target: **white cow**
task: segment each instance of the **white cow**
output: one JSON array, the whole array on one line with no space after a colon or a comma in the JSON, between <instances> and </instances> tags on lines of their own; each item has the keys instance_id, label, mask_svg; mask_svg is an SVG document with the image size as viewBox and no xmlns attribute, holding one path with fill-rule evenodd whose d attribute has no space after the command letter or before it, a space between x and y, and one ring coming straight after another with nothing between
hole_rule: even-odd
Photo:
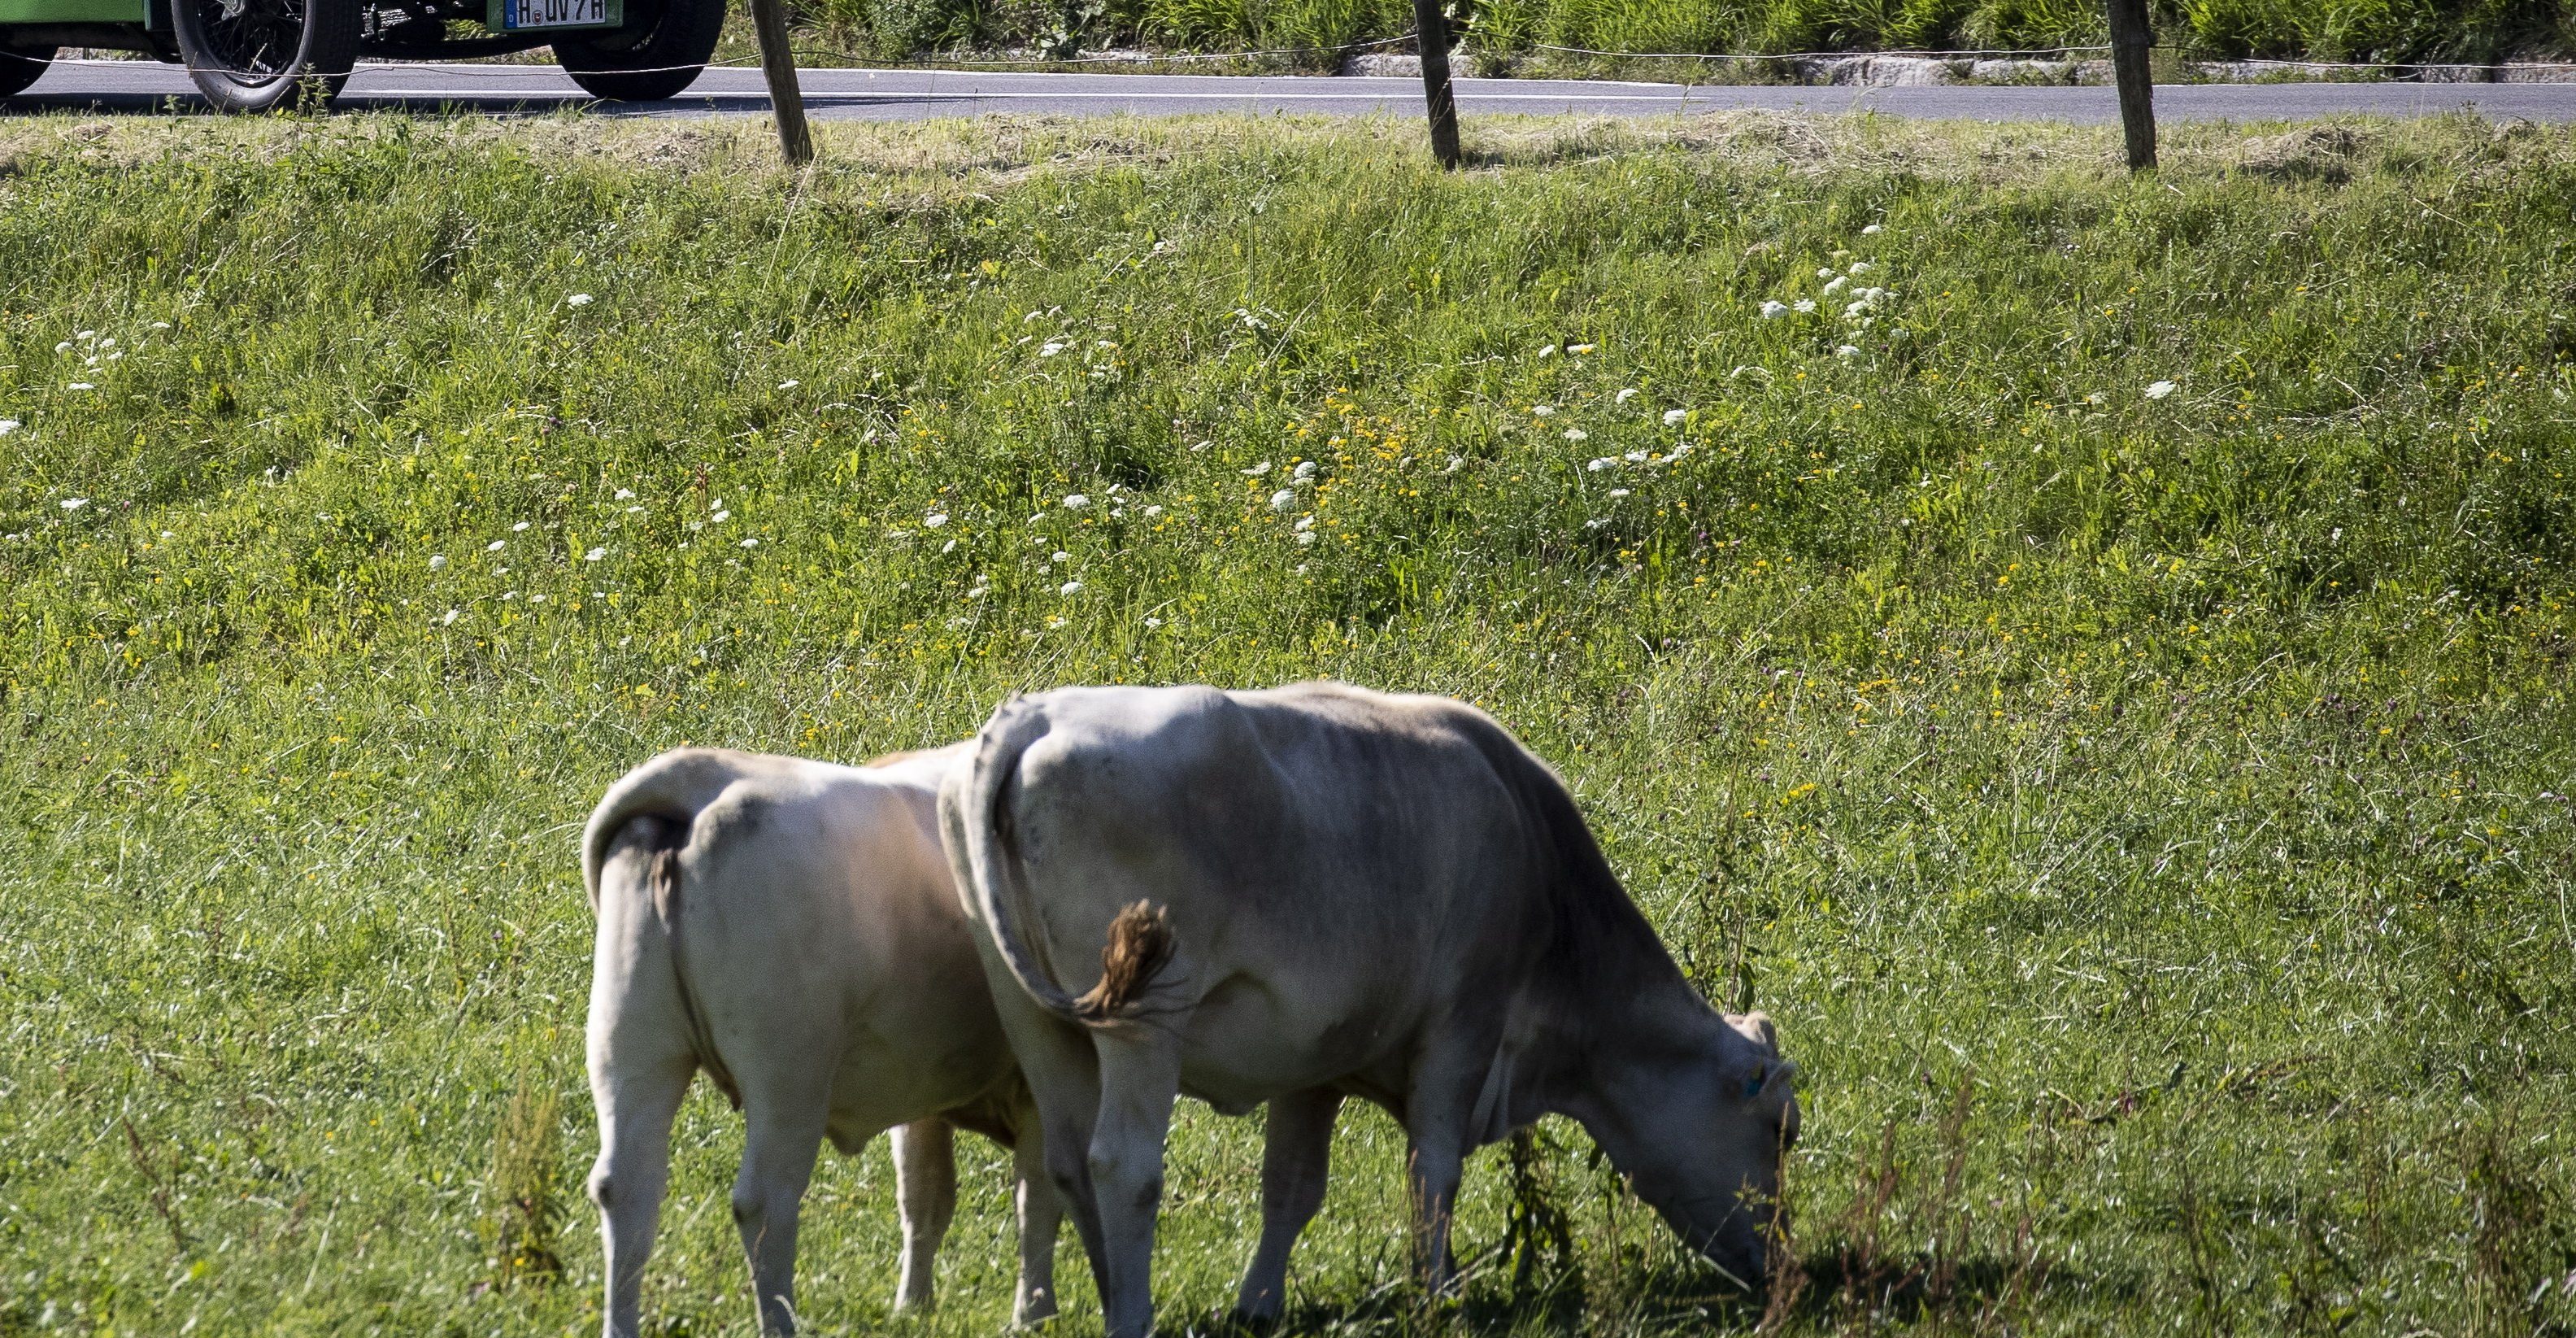
<instances>
[{"instance_id":1,"label":"white cow","mask_svg":"<svg viewBox=\"0 0 2576 1338\"><path fill-rule=\"evenodd\" d=\"M943 831L1011 1040L1039 1106L1047 1171L1076 1220L1099 1280L1110 1338L1146 1338L1152 1327L1150 1264L1166 1134L1175 1096L1185 1091L1229 1112L1271 1102L1264 1235L1241 1302L1255 1319L1276 1313L1290 1244L1320 1201L1331 1122L1345 1093L1383 1105L1407 1130L1419 1257L1435 1289L1448 1281L1448 1224L1465 1154L1550 1111L1574 1117L1685 1240L1748 1285L1761 1280L1779 1159L1797 1134L1792 1074L1764 1017L1721 1015L1693 991L1611 872L1561 781L1484 714L1454 701L1315 684L1268 690L1073 688L1005 702L978 737L973 764L952 770L940 800Z\"/></svg>"},{"instance_id":2,"label":"white cow","mask_svg":"<svg viewBox=\"0 0 2576 1338\"><path fill-rule=\"evenodd\" d=\"M897 1309L931 1303L935 1252L954 1212L953 1125L975 1130L1015 1148L1022 1250L1015 1316L1023 1324L1054 1314L1053 1255L1061 1208L1043 1179L1034 1110L1005 1041L936 830L936 790L963 744L858 768L726 750L686 749L660 755L615 783L592 814L584 838L584 874L598 922L587 1058L603 1146L588 1187L604 1221L607 1338L637 1335L639 1283L666 1188L670 1125L693 1074L704 1069L745 1114L748 1138L731 1202L751 1269L763 1332L790 1333L799 1203L823 1138L848 1153L892 1127L904 1242Z\"/></svg>"}]
</instances>

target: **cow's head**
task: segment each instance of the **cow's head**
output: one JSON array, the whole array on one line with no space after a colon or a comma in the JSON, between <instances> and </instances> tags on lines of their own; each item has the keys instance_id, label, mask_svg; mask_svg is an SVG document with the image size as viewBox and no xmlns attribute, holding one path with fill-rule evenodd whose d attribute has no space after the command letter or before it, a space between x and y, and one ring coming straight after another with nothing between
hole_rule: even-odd
<instances>
[{"instance_id":1,"label":"cow's head","mask_svg":"<svg viewBox=\"0 0 2576 1338\"><path fill-rule=\"evenodd\" d=\"M1799 1110L1793 1091L1796 1067L1779 1053L1774 1026L1764 1014L1721 1015L1711 1011L1686 1039L1661 1045L1603 1076L1602 1104L1584 1121L1642 1200L1654 1208L1690 1245L1748 1288L1764 1283L1782 1162L1798 1136Z\"/></svg>"}]
</instances>

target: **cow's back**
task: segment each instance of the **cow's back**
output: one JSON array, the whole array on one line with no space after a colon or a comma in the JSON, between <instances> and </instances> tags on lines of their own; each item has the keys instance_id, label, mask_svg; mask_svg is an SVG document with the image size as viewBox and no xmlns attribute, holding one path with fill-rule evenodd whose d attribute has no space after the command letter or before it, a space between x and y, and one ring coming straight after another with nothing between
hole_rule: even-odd
<instances>
[{"instance_id":1,"label":"cow's back","mask_svg":"<svg viewBox=\"0 0 2576 1338\"><path fill-rule=\"evenodd\" d=\"M1208 689L1065 689L1020 703L1045 715L1044 732L1021 754L1009 819L1058 977L1069 991L1087 989L1106 927L1121 907L1140 898L1164 907L1180 945L1175 974L1191 999L1189 1086L1223 1105L1246 1104L1287 1086L1401 1071L1410 1039L1467 1004L1497 1010L1547 941L1546 838L1493 749L1518 747L1483 715L1448 699L1390 696L1324 683L1231 694Z\"/></svg>"}]
</instances>

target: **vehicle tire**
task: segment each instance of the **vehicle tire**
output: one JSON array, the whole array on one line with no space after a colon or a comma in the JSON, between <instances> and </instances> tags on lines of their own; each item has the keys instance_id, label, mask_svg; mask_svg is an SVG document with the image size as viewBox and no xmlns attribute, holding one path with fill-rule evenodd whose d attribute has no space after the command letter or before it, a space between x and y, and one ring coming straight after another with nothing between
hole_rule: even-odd
<instances>
[{"instance_id":1,"label":"vehicle tire","mask_svg":"<svg viewBox=\"0 0 2576 1338\"><path fill-rule=\"evenodd\" d=\"M218 110L255 112L325 104L343 88L356 61L360 23L359 0L171 0L177 43L193 82Z\"/></svg>"},{"instance_id":2,"label":"vehicle tire","mask_svg":"<svg viewBox=\"0 0 2576 1338\"><path fill-rule=\"evenodd\" d=\"M55 48L14 47L0 42L0 97L7 97L23 91L37 80L48 68L55 54Z\"/></svg>"},{"instance_id":3,"label":"vehicle tire","mask_svg":"<svg viewBox=\"0 0 2576 1338\"><path fill-rule=\"evenodd\" d=\"M556 42L554 50L562 67L580 87L597 98L626 101L658 100L678 95L695 81L717 47L725 11L723 0L624 0L625 26L610 32Z\"/></svg>"}]
</instances>

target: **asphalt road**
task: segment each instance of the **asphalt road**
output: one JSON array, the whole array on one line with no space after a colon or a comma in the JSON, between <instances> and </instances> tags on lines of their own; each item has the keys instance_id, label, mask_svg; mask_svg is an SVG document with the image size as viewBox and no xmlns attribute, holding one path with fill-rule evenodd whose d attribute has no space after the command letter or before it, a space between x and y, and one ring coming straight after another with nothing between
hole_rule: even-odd
<instances>
[{"instance_id":1,"label":"asphalt road","mask_svg":"<svg viewBox=\"0 0 2576 1338\"><path fill-rule=\"evenodd\" d=\"M800 75L810 113L817 118L903 120L999 113L1168 115L1221 112L1421 115L1422 91L1416 79L815 69ZM1822 87L1712 86L1586 81L1460 79L1456 86L1462 114L1565 113L1632 115L1755 109L1833 113L1867 110L1905 117L2103 123L2117 120L2113 91L2106 87ZM679 118L765 113L769 105L756 69L711 68L683 98L648 104L594 103L558 70L543 66L457 64L374 66L359 70L347 88L343 106L386 110L530 113L583 105L600 114ZM2309 83L2159 86L2154 94L2158 117L2170 120L2289 120L2352 112L2418 117L2467 107L2499 120L2576 121L2576 84ZM202 108L183 72L143 60L58 64L25 93L0 105L10 111L64 110L136 112Z\"/></svg>"}]
</instances>

